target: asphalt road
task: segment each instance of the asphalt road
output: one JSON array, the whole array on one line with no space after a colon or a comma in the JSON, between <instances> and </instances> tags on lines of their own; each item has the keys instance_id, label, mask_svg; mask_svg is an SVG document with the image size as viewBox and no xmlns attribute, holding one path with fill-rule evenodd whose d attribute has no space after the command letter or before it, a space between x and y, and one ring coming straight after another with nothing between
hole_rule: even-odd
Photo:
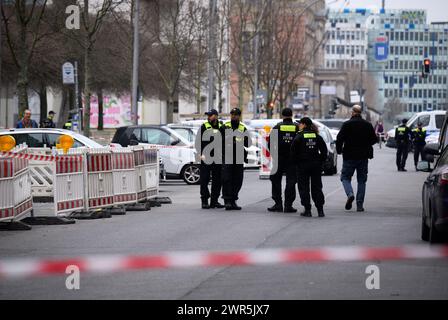
<instances>
[{"instance_id":1,"label":"asphalt road","mask_svg":"<svg viewBox=\"0 0 448 320\"><path fill-rule=\"evenodd\" d=\"M371 161L364 214L344 211L345 197L338 175L323 178L326 197L326 218L318 218L314 208L314 218L302 218L297 214L270 214L265 209L271 205L269 180L259 180L257 171L246 171L244 185L239 203L244 209L240 212L217 210L200 210L199 186L188 186L179 181L171 181L163 185L161 195L171 197L174 203L146 212L130 212L126 215L101 220L79 221L74 225L60 226L35 226L31 232L0 232L0 258L23 257L64 257L91 254L139 254L189 250L231 250L261 248L282 248L355 245L388 246L420 244L421 186L427 174L414 172L411 158L407 160L409 172L403 173L395 170L393 149L376 150L375 160ZM294 265L275 265L251 267L222 267L161 270L103 275L81 274L80 290L66 290L64 276L13 280L0 280L0 299L448 299L448 260L405 260L384 262L383 261ZM380 290L368 290L365 285L367 265L376 264L380 270ZM295 207L300 207L298 200Z\"/></svg>"}]
</instances>

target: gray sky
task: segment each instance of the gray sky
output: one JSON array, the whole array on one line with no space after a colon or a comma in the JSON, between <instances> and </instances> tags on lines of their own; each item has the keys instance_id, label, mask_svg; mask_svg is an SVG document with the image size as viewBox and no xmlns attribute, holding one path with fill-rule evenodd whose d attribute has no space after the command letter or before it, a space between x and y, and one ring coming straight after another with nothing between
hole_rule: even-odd
<instances>
[{"instance_id":1,"label":"gray sky","mask_svg":"<svg viewBox=\"0 0 448 320\"><path fill-rule=\"evenodd\" d=\"M448 21L448 0L386 0L386 8L395 9L426 9L428 22L441 21ZM338 9L347 8L368 8L381 7L381 0L326 0L326 2L330 7ZM344 6L344 3L349 3L348 6Z\"/></svg>"}]
</instances>

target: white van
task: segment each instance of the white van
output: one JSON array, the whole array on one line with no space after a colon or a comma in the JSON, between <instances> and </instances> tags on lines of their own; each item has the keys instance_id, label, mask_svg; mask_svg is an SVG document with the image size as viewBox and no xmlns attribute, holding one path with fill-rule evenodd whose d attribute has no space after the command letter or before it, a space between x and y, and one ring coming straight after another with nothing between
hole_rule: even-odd
<instances>
[{"instance_id":1,"label":"white van","mask_svg":"<svg viewBox=\"0 0 448 320\"><path fill-rule=\"evenodd\" d=\"M417 123L421 122L424 128L426 128L428 137L434 134L438 134L442 127L444 122L446 111L442 110L438 110L436 111L430 111L420 112L415 114L408 120L407 125L411 130L417 127ZM396 148L395 134L395 130L397 126L387 132L387 139L386 146Z\"/></svg>"}]
</instances>

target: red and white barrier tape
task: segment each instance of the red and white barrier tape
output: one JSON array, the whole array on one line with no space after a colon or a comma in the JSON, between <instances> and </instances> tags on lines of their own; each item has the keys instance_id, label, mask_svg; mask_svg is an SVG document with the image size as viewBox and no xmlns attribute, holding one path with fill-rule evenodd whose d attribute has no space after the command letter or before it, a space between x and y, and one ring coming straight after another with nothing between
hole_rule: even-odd
<instances>
[{"instance_id":1,"label":"red and white barrier tape","mask_svg":"<svg viewBox=\"0 0 448 320\"><path fill-rule=\"evenodd\" d=\"M259 249L248 251L220 252L207 252L203 251L163 253L156 255L124 256L126 255L90 256L75 258L49 259L26 259L0 260L0 279L61 274L65 273L67 267L73 265L78 267L81 272L104 273L135 270L225 266L249 266L273 264L288 264L311 263L391 260L448 258L448 246L438 246L419 245L415 246L389 247L333 247L286 249Z\"/></svg>"},{"instance_id":2,"label":"red and white barrier tape","mask_svg":"<svg viewBox=\"0 0 448 320\"><path fill-rule=\"evenodd\" d=\"M49 162L60 161L80 161L82 158L82 156L76 155L64 155L56 156L32 154L23 153L7 152L0 152L0 156L15 158L32 160L39 161L45 161Z\"/></svg>"}]
</instances>

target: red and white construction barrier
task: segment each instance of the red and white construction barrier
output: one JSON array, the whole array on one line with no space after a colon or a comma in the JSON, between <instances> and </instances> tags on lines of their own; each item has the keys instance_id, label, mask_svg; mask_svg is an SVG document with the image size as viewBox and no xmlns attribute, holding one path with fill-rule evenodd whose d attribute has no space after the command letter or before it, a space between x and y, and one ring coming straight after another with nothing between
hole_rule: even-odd
<instances>
[{"instance_id":1,"label":"red and white construction barrier","mask_svg":"<svg viewBox=\"0 0 448 320\"><path fill-rule=\"evenodd\" d=\"M24 159L38 161L54 162L58 162L69 161L68 157L59 156L36 154L23 153L7 152L0 152L0 156L12 158ZM82 159L81 155L78 160Z\"/></svg>"},{"instance_id":2,"label":"red and white construction barrier","mask_svg":"<svg viewBox=\"0 0 448 320\"><path fill-rule=\"evenodd\" d=\"M269 133L268 133L264 130L260 130L259 133L259 139L261 140L259 143L261 147L261 160L260 162L261 164L259 172L259 178L262 179L269 179L271 174L271 168L272 166L271 161L271 157L268 146L269 137Z\"/></svg>"},{"instance_id":3,"label":"red and white construction barrier","mask_svg":"<svg viewBox=\"0 0 448 320\"><path fill-rule=\"evenodd\" d=\"M154 255L129 256L125 255L91 256L74 258L52 259L28 259L0 260L0 279L61 274L65 274L67 266L78 266L81 272L103 273L136 270L226 266L248 266L278 264L320 263L333 262L353 262L416 259L431 259L448 258L448 246L439 246L417 245L415 246L385 247L332 247L288 249L259 249L248 251L220 252L208 252L202 251L165 253Z\"/></svg>"}]
</instances>

